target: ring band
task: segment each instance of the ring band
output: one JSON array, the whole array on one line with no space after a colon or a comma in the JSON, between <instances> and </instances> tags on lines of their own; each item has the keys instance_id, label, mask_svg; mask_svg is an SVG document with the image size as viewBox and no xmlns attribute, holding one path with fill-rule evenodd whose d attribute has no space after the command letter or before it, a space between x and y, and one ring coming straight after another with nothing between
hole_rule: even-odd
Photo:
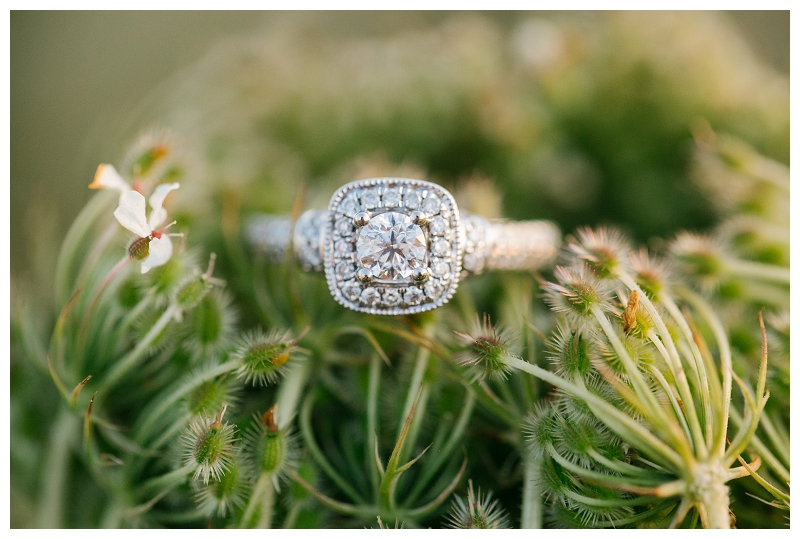
<instances>
[{"instance_id":1,"label":"ring band","mask_svg":"<svg viewBox=\"0 0 800 539\"><path fill-rule=\"evenodd\" d=\"M248 242L272 262L282 261L290 247L304 271L325 272L332 295L343 305L360 312L395 315L426 311L439 307L451 298L461 278L491 270L530 271L546 265L554 260L561 243L560 231L553 223L546 221L516 221L492 220L473 214L459 211L452 196L441 186L420 180L397 178L376 178L348 183L335 192L327 210L308 210L300 215L293 227L289 216L257 215L247 222L245 232Z\"/></svg>"}]
</instances>

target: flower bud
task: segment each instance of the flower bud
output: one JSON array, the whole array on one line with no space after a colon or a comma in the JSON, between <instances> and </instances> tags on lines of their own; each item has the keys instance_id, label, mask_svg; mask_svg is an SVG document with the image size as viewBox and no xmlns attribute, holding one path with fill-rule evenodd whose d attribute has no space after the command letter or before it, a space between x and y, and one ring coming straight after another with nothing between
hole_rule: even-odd
<instances>
[{"instance_id":1,"label":"flower bud","mask_svg":"<svg viewBox=\"0 0 800 539\"><path fill-rule=\"evenodd\" d=\"M179 287L175 295L175 301L182 310L190 310L197 306L206 295L211 288L211 284L201 276L194 276L184 281Z\"/></svg>"},{"instance_id":2,"label":"flower bud","mask_svg":"<svg viewBox=\"0 0 800 539\"><path fill-rule=\"evenodd\" d=\"M233 405L239 400L240 385L231 376L227 375L221 377L203 382L187 395L186 401L186 405L190 413L195 414L201 414L205 410L212 410L221 408L224 405L228 406Z\"/></svg>"},{"instance_id":3,"label":"flower bud","mask_svg":"<svg viewBox=\"0 0 800 539\"><path fill-rule=\"evenodd\" d=\"M493 327L491 321L485 314L482 320L478 319L473 324L470 334L454 332L462 345L463 349L455 355L456 361L461 365L467 366L473 382L484 379L485 377L506 379L511 369L507 364L507 359L515 354L509 351L508 338L502 329Z\"/></svg>"},{"instance_id":4,"label":"flower bud","mask_svg":"<svg viewBox=\"0 0 800 539\"><path fill-rule=\"evenodd\" d=\"M228 513L244 505L244 494L239 467L234 460L226 473L221 478L210 480L208 484L201 485L194 496L199 510L209 517L225 517Z\"/></svg>"},{"instance_id":5,"label":"flower bud","mask_svg":"<svg viewBox=\"0 0 800 539\"><path fill-rule=\"evenodd\" d=\"M203 356L220 349L228 343L235 320L235 313L232 308L230 296L216 289L205 296L189 314L186 326L185 343L190 351Z\"/></svg>"},{"instance_id":6,"label":"flower bud","mask_svg":"<svg viewBox=\"0 0 800 539\"><path fill-rule=\"evenodd\" d=\"M277 424L277 403L260 416L256 416L255 426L245 434L245 452L252 465L254 475L268 474L272 476L275 486L279 489L278 479L285 477L287 471L296 467L296 441L286 429L279 428Z\"/></svg>"},{"instance_id":7,"label":"flower bud","mask_svg":"<svg viewBox=\"0 0 800 539\"><path fill-rule=\"evenodd\" d=\"M556 373L567 378L584 377L591 369L591 356L590 341L581 331L573 330L564 325L559 325L557 331L547 344L551 350L549 357L556 368Z\"/></svg>"},{"instance_id":8,"label":"flower bud","mask_svg":"<svg viewBox=\"0 0 800 539\"><path fill-rule=\"evenodd\" d=\"M506 529L510 527L508 514L499 504L498 500L492 500L492 493L488 492L484 497L478 488L477 496L475 493L470 479L466 500L456 494L450 513L447 524L449 528L464 529Z\"/></svg>"},{"instance_id":9,"label":"flower bud","mask_svg":"<svg viewBox=\"0 0 800 539\"><path fill-rule=\"evenodd\" d=\"M204 484L208 484L210 478L220 480L232 466L233 460L233 444L235 432L234 426L221 421L228 405L223 405L216 417L212 418L202 415L193 421L183 439L184 453L184 464L194 468L194 479L202 478Z\"/></svg>"},{"instance_id":10,"label":"flower bud","mask_svg":"<svg viewBox=\"0 0 800 539\"><path fill-rule=\"evenodd\" d=\"M583 264L573 268L558 266L554 272L559 284L550 282L544 283L545 300L553 311L566 314L574 326L584 324L587 318L592 319L592 311L596 308L607 308L609 292L607 283L599 279L590 268Z\"/></svg>"},{"instance_id":11,"label":"flower bud","mask_svg":"<svg viewBox=\"0 0 800 539\"><path fill-rule=\"evenodd\" d=\"M577 238L570 238L568 245L568 250L584 262L602 278L608 278L627 266L630 249L623 235L618 231L604 227L600 227L595 230L588 228L577 229Z\"/></svg>"},{"instance_id":12,"label":"flower bud","mask_svg":"<svg viewBox=\"0 0 800 539\"><path fill-rule=\"evenodd\" d=\"M272 330L269 334L265 334L260 330L245 335L241 340L237 350L233 356L241 364L237 372L240 378L244 378L245 383L264 386L274 383L285 374L286 364L292 354L299 349L295 346L298 339L291 339L291 333L287 331Z\"/></svg>"}]
</instances>

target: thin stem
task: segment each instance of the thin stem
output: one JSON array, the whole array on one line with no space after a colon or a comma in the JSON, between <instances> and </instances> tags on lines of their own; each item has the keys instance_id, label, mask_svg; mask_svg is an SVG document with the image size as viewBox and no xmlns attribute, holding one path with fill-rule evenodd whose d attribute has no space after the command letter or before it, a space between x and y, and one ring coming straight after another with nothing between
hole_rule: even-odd
<instances>
[{"instance_id":1,"label":"thin stem","mask_svg":"<svg viewBox=\"0 0 800 539\"><path fill-rule=\"evenodd\" d=\"M664 432L672 437L675 444L684 454L692 449L688 439L683 437L674 437L675 429L670 428L670 422L650 389L644 380L638 367L628 353L604 313L597 309L593 309L592 312L605 332L615 351L624 364L637 395L642 401L643 406L648 411L649 419L663 428Z\"/></svg>"},{"instance_id":2,"label":"thin stem","mask_svg":"<svg viewBox=\"0 0 800 539\"><path fill-rule=\"evenodd\" d=\"M673 300L667 293L661 293L661 302L678 325L684 336L685 341L688 343L694 363L695 370L699 375L699 385L701 405L704 407L706 428L705 437L706 446L710 451L713 437L713 422L714 416L712 410L712 402L710 392L708 371L707 371L699 349L694 340L694 335L689 325Z\"/></svg>"},{"instance_id":3,"label":"thin stem","mask_svg":"<svg viewBox=\"0 0 800 539\"><path fill-rule=\"evenodd\" d=\"M237 369L240 365L240 361L229 361L197 374L169 393L160 403L157 407L153 408L147 414L142 414L138 428L136 428L136 439L142 442L146 440L156 423L178 400L198 387L202 384L221 375Z\"/></svg>"},{"instance_id":4,"label":"thin stem","mask_svg":"<svg viewBox=\"0 0 800 539\"><path fill-rule=\"evenodd\" d=\"M732 390L732 373L733 375L731 352L726 333L720 321L702 298L688 290L682 291L689 302L693 305L700 315L704 317L711 327L716 340L720 356L720 368L723 380L722 389L722 412L718 427L714 456L721 458L725 453L725 448ZM757 395L757 400L761 397Z\"/></svg>"},{"instance_id":5,"label":"thin stem","mask_svg":"<svg viewBox=\"0 0 800 539\"><path fill-rule=\"evenodd\" d=\"M507 362L510 366L526 372L586 402L594 411L595 415L612 430L623 438L631 441L638 449L663 465L680 469L684 469L688 463L670 447L646 429L639 423L585 388L580 387L546 370L513 357L508 357Z\"/></svg>"},{"instance_id":6,"label":"thin stem","mask_svg":"<svg viewBox=\"0 0 800 539\"><path fill-rule=\"evenodd\" d=\"M278 413L278 425L279 429L283 429L289 426L297 411L299 401L306 383L311 372L312 363L310 359L305 359L295 363L294 367L289 370L285 378L279 387L277 395Z\"/></svg>"},{"instance_id":7,"label":"thin stem","mask_svg":"<svg viewBox=\"0 0 800 539\"><path fill-rule=\"evenodd\" d=\"M520 526L523 529L542 529L543 502L543 493L539 487L538 478L541 472L541 463L529 450L524 460L524 465L522 512Z\"/></svg>"},{"instance_id":8,"label":"thin stem","mask_svg":"<svg viewBox=\"0 0 800 539\"><path fill-rule=\"evenodd\" d=\"M272 502L274 498L274 489L271 473L262 473L259 477L251 492L248 502L240 522L240 528L260 528L267 527L271 524ZM254 520L255 512L257 508L261 509L258 519L255 523ZM266 510L268 514L266 516L262 513Z\"/></svg>"},{"instance_id":9,"label":"thin stem","mask_svg":"<svg viewBox=\"0 0 800 539\"><path fill-rule=\"evenodd\" d=\"M638 292L641 303L645 308L655 324L664 344L673 360L675 371L673 375L677 374L678 388L687 411L686 415L692 432L697 442L694 446L698 456L701 460L706 458L707 452L702 430L699 423L696 407L682 366L682 362L671 336L662 318L649 298L638 285L633 278L624 272L620 272L617 277L630 289Z\"/></svg>"},{"instance_id":10,"label":"thin stem","mask_svg":"<svg viewBox=\"0 0 800 539\"><path fill-rule=\"evenodd\" d=\"M177 305L171 304L132 351L125 356L114 366L109 374L105 378L102 383L100 392L107 393L127 372L135 366L153 342L161 333L164 329L175 317L179 310Z\"/></svg>"},{"instance_id":11,"label":"thin stem","mask_svg":"<svg viewBox=\"0 0 800 539\"><path fill-rule=\"evenodd\" d=\"M377 444L378 412L378 395L380 383L381 365L381 359L377 354L373 354L370 360L367 405L367 444L365 450L365 460L370 463L370 478L372 483L373 491L377 493L380 481L380 471L373 455Z\"/></svg>"},{"instance_id":12,"label":"thin stem","mask_svg":"<svg viewBox=\"0 0 800 539\"><path fill-rule=\"evenodd\" d=\"M69 465L68 459L79 430L78 420L66 407L61 406L52 428L40 494L41 498L39 504L37 527L47 529L64 528L64 512L65 488L68 481Z\"/></svg>"},{"instance_id":13,"label":"thin stem","mask_svg":"<svg viewBox=\"0 0 800 539\"><path fill-rule=\"evenodd\" d=\"M790 268L768 264L733 258L725 258L724 265L730 274L744 278L749 278L789 285L790 281Z\"/></svg>"}]
</instances>

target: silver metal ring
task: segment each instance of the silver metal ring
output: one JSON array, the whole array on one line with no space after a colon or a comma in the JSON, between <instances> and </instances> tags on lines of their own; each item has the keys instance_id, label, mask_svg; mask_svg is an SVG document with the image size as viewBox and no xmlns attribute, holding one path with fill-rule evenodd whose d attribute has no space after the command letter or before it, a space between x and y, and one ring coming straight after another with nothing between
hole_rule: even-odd
<instances>
[{"instance_id":1,"label":"silver metal ring","mask_svg":"<svg viewBox=\"0 0 800 539\"><path fill-rule=\"evenodd\" d=\"M374 178L347 183L335 192L327 210L309 210L301 214L293 227L290 217L261 215L253 218L246 224L245 233L250 244L274 261L282 260L290 248L305 271L324 272L332 295L341 304L351 309L372 314L398 315L422 312L440 307L453 296L460 280L467 276L489 270L507 270L530 271L553 262L562 241L559 229L549 221L499 221L460 211L450 193L439 185L421 180L398 178Z\"/></svg>"}]
</instances>

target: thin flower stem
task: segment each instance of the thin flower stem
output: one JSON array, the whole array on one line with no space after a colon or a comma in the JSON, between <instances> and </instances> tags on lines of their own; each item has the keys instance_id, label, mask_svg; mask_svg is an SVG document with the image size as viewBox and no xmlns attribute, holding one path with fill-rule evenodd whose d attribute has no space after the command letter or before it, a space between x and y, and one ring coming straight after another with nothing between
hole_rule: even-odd
<instances>
[{"instance_id":1,"label":"thin flower stem","mask_svg":"<svg viewBox=\"0 0 800 539\"><path fill-rule=\"evenodd\" d=\"M113 196L105 194L99 194L92 198L79 214L68 231L60 250L55 273L55 291L58 304L64 304L74 292L72 285L75 281L72 276L76 256L84 251L81 247L85 240L85 236L89 233L98 218L106 211Z\"/></svg>"},{"instance_id":2,"label":"thin flower stem","mask_svg":"<svg viewBox=\"0 0 800 539\"><path fill-rule=\"evenodd\" d=\"M64 528L64 513L65 489L68 482L68 475L70 470L69 457L78 434L80 432L78 418L65 406L61 406L52 428L47 454L46 465L43 472L40 494L37 527L47 529Z\"/></svg>"},{"instance_id":3,"label":"thin flower stem","mask_svg":"<svg viewBox=\"0 0 800 539\"><path fill-rule=\"evenodd\" d=\"M569 394L584 401L595 410L595 415L613 431L622 437L631 441L640 451L645 453L662 465L683 469L688 463L669 446L647 430L642 425L584 387L580 387L546 370L510 356L507 360L508 365L533 375L550 384L563 390Z\"/></svg>"},{"instance_id":4,"label":"thin flower stem","mask_svg":"<svg viewBox=\"0 0 800 539\"><path fill-rule=\"evenodd\" d=\"M630 475L644 477L652 475L651 471L638 467L622 461L607 458L599 452L594 447L588 447L586 450L588 456L589 456L601 465L623 475Z\"/></svg>"},{"instance_id":5,"label":"thin flower stem","mask_svg":"<svg viewBox=\"0 0 800 539\"><path fill-rule=\"evenodd\" d=\"M343 479L330 464L314 438L313 431L311 424L311 412L313 405L314 394L311 392L307 394L302 406L299 419L299 426L305 445L315 462L322 470L351 500L360 505L364 505L365 501L348 482Z\"/></svg>"},{"instance_id":6,"label":"thin flower stem","mask_svg":"<svg viewBox=\"0 0 800 539\"><path fill-rule=\"evenodd\" d=\"M414 502L436 472L447 462L461 440L471 417L474 406L476 400L475 393L471 388L467 387L465 400L461 408L461 412L457 421L446 443L438 452L434 453L433 457L430 462L423 470L418 479L415 479L414 487L408 498L409 504Z\"/></svg>"},{"instance_id":7,"label":"thin flower stem","mask_svg":"<svg viewBox=\"0 0 800 539\"><path fill-rule=\"evenodd\" d=\"M166 488L174 488L179 485L184 483L189 476L190 476L194 469L191 465L185 465L160 476L151 479L147 481L141 486L140 491L143 493L147 493L153 491L160 491Z\"/></svg>"},{"instance_id":8,"label":"thin flower stem","mask_svg":"<svg viewBox=\"0 0 800 539\"><path fill-rule=\"evenodd\" d=\"M685 418L672 388L668 383L661 372L656 367L651 365L650 370L651 375L658 381L667 395L673 408L674 413L679 420L686 437L694 451L694 444Z\"/></svg>"},{"instance_id":9,"label":"thin flower stem","mask_svg":"<svg viewBox=\"0 0 800 539\"><path fill-rule=\"evenodd\" d=\"M157 407L151 409L149 412L142 414L138 427L135 427L135 438L143 443L147 440L153 428L159 419L180 399L204 383L221 375L237 369L240 365L240 361L229 361L222 364L201 372L195 375L191 378L172 391L160 401Z\"/></svg>"},{"instance_id":10,"label":"thin flower stem","mask_svg":"<svg viewBox=\"0 0 800 539\"><path fill-rule=\"evenodd\" d=\"M669 332L663 320L647 295L638 285L633 278L624 272L619 272L618 277L622 283L630 289L639 292L639 302L644 306L654 323L670 356L673 360L676 371L679 391L687 411L686 415L693 435L698 443L694 444L698 456L701 460L707 458L707 451L702 430L699 423L698 416L690 388L682 367L682 362Z\"/></svg>"},{"instance_id":11,"label":"thin flower stem","mask_svg":"<svg viewBox=\"0 0 800 539\"><path fill-rule=\"evenodd\" d=\"M278 413L278 425L279 429L283 429L287 428L296 415L301 396L312 369L312 360L309 358L296 362L293 367L289 369L284 380L280 384L277 395Z\"/></svg>"},{"instance_id":12,"label":"thin flower stem","mask_svg":"<svg viewBox=\"0 0 800 539\"><path fill-rule=\"evenodd\" d=\"M129 370L133 368L142 357L155 339L160 335L163 330L175 317L179 311L179 307L175 304L171 304L137 345L114 366L111 371L105 378L101 384L100 392L107 393Z\"/></svg>"},{"instance_id":13,"label":"thin flower stem","mask_svg":"<svg viewBox=\"0 0 800 539\"><path fill-rule=\"evenodd\" d=\"M605 314L598 309L591 310L605 332L619 358L622 360L631 381L644 409L648 412L648 419L661 426L666 434L673 436L675 431L670 428L670 423L658 402L642 376L638 367L630 356L611 325ZM688 439L673 438L673 442L685 453L691 445Z\"/></svg>"},{"instance_id":14,"label":"thin flower stem","mask_svg":"<svg viewBox=\"0 0 800 539\"><path fill-rule=\"evenodd\" d=\"M713 438L713 422L714 416L712 410L712 402L710 394L709 381L709 374L706 368L699 349L694 341L694 336L688 323L670 295L666 293L662 293L660 297L661 302L665 307L672 318L678 325L691 351L691 355L694 361L694 367L699 376L699 386L701 405L704 407L706 428L705 437L706 446L710 452Z\"/></svg>"},{"instance_id":15,"label":"thin flower stem","mask_svg":"<svg viewBox=\"0 0 800 539\"><path fill-rule=\"evenodd\" d=\"M520 524L520 528L525 529L542 529L542 524L544 493L541 488L538 479L541 472L541 464L530 450L524 458L524 464L522 511Z\"/></svg>"},{"instance_id":16,"label":"thin flower stem","mask_svg":"<svg viewBox=\"0 0 800 539\"><path fill-rule=\"evenodd\" d=\"M379 354L372 354L370 361L367 403L367 431L366 436L367 444L365 450L365 460L369 463L370 475L373 491L377 492L380 481L380 472L378 465L373 457L373 453L377 445L378 413L378 396L380 384L381 364L381 360Z\"/></svg>"},{"instance_id":17,"label":"thin flower stem","mask_svg":"<svg viewBox=\"0 0 800 539\"><path fill-rule=\"evenodd\" d=\"M761 427L762 425L770 441L773 445L786 464L789 464L788 459L790 454L789 441L783 438L778 431L767 413L763 413L761 416Z\"/></svg>"},{"instance_id":18,"label":"thin flower stem","mask_svg":"<svg viewBox=\"0 0 800 539\"><path fill-rule=\"evenodd\" d=\"M274 487L271 473L262 473L256 482L250 494L249 500L242 517L240 521L240 528L268 528L271 524L272 512L272 508L274 497ZM258 515L258 520L254 522L255 512L257 508L261 509Z\"/></svg>"},{"instance_id":19,"label":"thin flower stem","mask_svg":"<svg viewBox=\"0 0 800 539\"><path fill-rule=\"evenodd\" d=\"M714 456L721 458L725 453L725 448L732 388L732 362L730 346L724 328L717 317L702 298L685 288L682 293L698 312L709 324L716 339L720 357L720 368L723 380L722 389L723 404L714 447Z\"/></svg>"},{"instance_id":20,"label":"thin flower stem","mask_svg":"<svg viewBox=\"0 0 800 539\"><path fill-rule=\"evenodd\" d=\"M90 316L100 296L114 277L132 260L130 256L126 254L115 266L111 268L95 291L93 295L88 303L83 316L81 324L80 335L85 335L88 328L88 324Z\"/></svg>"},{"instance_id":21,"label":"thin flower stem","mask_svg":"<svg viewBox=\"0 0 800 539\"><path fill-rule=\"evenodd\" d=\"M738 277L755 279L789 285L790 281L790 268L733 258L726 258L724 262L725 267L729 273Z\"/></svg>"}]
</instances>

